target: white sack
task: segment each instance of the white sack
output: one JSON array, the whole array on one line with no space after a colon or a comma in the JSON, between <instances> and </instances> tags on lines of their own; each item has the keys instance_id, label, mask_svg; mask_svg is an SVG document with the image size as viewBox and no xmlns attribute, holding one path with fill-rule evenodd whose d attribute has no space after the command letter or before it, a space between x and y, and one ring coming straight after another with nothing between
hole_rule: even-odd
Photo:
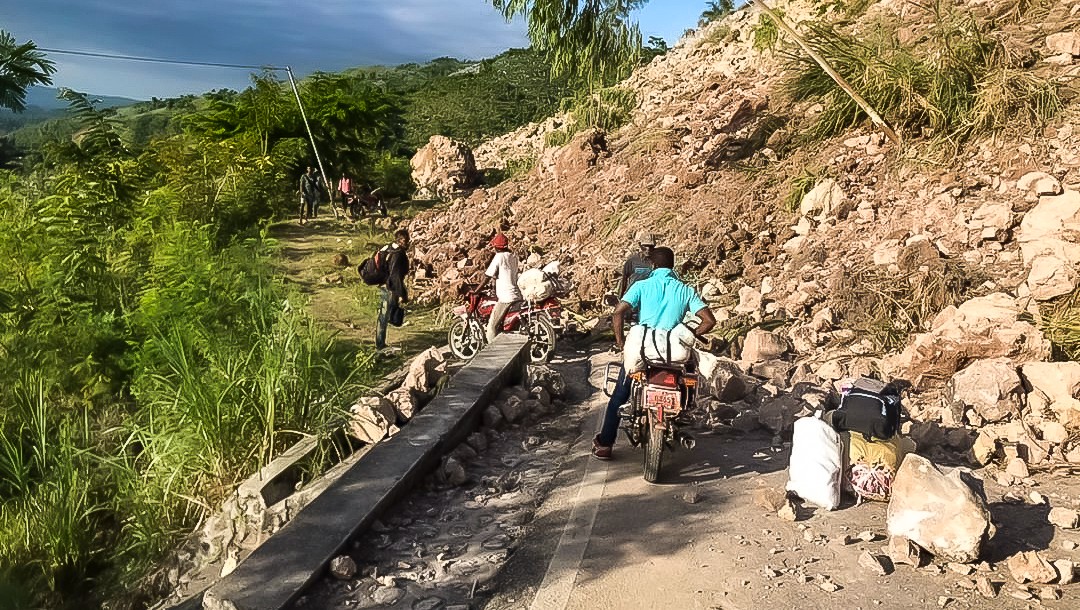
<instances>
[{"instance_id":1,"label":"white sack","mask_svg":"<svg viewBox=\"0 0 1080 610\"><path fill-rule=\"evenodd\" d=\"M682 364L689 360L693 351L695 336L687 326L680 324L669 331L651 328L640 325L633 326L628 333L624 345L624 369L628 373L644 369L645 361L657 363Z\"/></svg>"},{"instance_id":2,"label":"white sack","mask_svg":"<svg viewBox=\"0 0 1080 610\"><path fill-rule=\"evenodd\" d=\"M528 301L541 301L548 298L554 294L555 290L554 283L547 279L543 270L539 269L530 269L519 274L517 284L523 298Z\"/></svg>"},{"instance_id":3,"label":"white sack","mask_svg":"<svg viewBox=\"0 0 1080 610\"><path fill-rule=\"evenodd\" d=\"M840 505L841 478L843 470L843 444L839 433L828 424L817 417L801 417L794 422L792 445L789 468L789 480L785 489L793 492L806 501L827 510L834 510Z\"/></svg>"}]
</instances>

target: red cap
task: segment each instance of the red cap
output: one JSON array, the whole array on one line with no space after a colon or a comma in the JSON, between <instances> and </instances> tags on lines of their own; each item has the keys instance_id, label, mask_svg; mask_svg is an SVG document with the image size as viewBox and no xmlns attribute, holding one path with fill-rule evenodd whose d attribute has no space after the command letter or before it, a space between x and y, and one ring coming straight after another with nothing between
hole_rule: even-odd
<instances>
[{"instance_id":1,"label":"red cap","mask_svg":"<svg viewBox=\"0 0 1080 610\"><path fill-rule=\"evenodd\" d=\"M507 248L509 244L508 238L503 233L499 233L494 236L490 243L493 247L501 249Z\"/></svg>"}]
</instances>

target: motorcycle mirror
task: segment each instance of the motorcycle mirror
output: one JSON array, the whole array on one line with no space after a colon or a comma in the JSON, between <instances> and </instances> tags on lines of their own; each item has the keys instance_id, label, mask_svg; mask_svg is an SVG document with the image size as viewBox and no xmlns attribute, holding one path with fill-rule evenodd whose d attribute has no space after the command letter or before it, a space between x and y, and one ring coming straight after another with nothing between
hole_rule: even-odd
<instances>
[{"instance_id":1,"label":"motorcycle mirror","mask_svg":"<svg viewBox=\"0 0 1080 610\"><path fill-rule=\"evenodd\" d=\"M615 294L609 293L603 296L603 301L604 305L611 307L617 306L620 300Z\"/></svg>"}]
</instances>

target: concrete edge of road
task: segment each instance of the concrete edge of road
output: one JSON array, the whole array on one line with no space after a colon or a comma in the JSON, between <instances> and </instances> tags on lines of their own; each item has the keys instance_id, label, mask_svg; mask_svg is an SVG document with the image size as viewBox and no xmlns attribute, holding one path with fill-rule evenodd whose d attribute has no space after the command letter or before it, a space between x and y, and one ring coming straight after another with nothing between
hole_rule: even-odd
<instances>
[{"instance_id":1,"label":"concrete edge of road","mask_svg":"<svg viewBox=\"0 0 1080 610\"><path fill-rule=\"evenodd\" d=\"M504 386L519 379L527 362L526 337L513 333L503 334L454 375L447 387L396 435L375 445L368 453L303 509L281 530L264 542L230 574L208 589L203 598L203 607L209 610L274 610L286 608L302 594L303 590L322 574L331 560L343 550L351 540L363 532L390 506L411 490L438 462L442 455L452 449L477 427L483 411Z\"/></svg>"}]
</instances>

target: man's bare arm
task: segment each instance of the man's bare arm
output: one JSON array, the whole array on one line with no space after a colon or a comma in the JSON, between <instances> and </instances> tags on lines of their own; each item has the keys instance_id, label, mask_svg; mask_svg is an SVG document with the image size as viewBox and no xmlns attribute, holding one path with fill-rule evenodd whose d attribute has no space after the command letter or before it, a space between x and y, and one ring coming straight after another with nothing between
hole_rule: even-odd
<instances>
[{"instance_id":1,"label":"man's bare arm","mask_svg":"<svg viewBox=\"0 0 1080 610\"><path fill-rule=\"evenodd\" d=\"M632 308L630 304L625 301L620 301L615 310L613 317L613 329L615 337L615 347L622 351L625 338L624 331L624 319L627 313L631 312Z\"/></svg>"},{"instance_id":2,"label":"man's bare arm","mask_svg":"<svg viewBox=\"0 0 1080 610\"><path fill-rule=\"evenodd\" d=\"M716 320L714 315L710 308L705 307L695 313L695 315L701 319L701 323L697 327L694 332L697 337L701 338L715 327L716 324Z\"/></svg>"}]
</instances>

